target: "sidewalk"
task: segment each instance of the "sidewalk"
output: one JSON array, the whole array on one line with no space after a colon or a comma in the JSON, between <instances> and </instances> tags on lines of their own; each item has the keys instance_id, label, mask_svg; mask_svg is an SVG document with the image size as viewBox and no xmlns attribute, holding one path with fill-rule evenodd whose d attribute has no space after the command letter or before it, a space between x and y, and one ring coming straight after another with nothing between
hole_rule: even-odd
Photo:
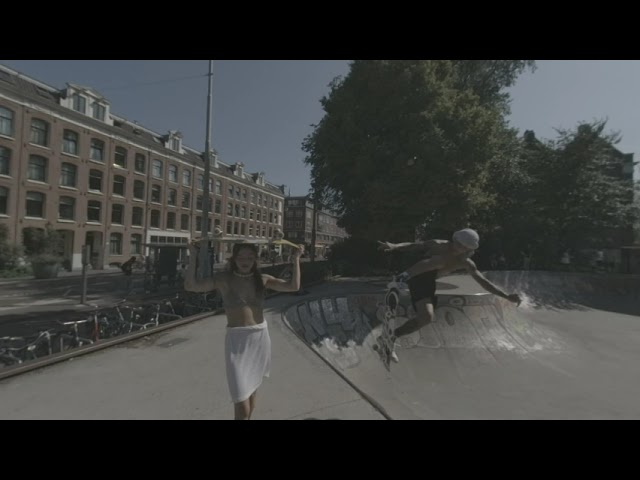
<instances>
[{"instance_id":1,"label":"sidewalk","mask_svg":"<svg viewBox=\"0 0 640 480\"><path fill-rule=\"evenodd\" d=\"M180 327L58 364L0 382L0 419L177 419L206 420L231 419L234 413L228 392L224 362L224 341L226 322L224 315L217 315ZM265 313L269 326L273 352L271 375L258 391L255 419L385 419L341 378L314 352L298 339L284 323L281 312L289 305L300 301L300 296L280 295L267 299Z\"/></svg>"},{"instance_id":2,"label":"sidewalk","mask_svg":"<svg viewBox=\"0 0 640 480\"><path fill-rule=\"evenodd\" d=\"M75 270L70 272L65 270L61 270L56 278L52 279L35 279L32 275L28 276L12 278L0 278L0 286L4 284L14 284L28 282L41 283L55 281L59 279L74 278L79 278L83 275L81 270ZM92 277L118 274L123 275L122 271L118 268L109 268L102 270L87 270L87 277ZM226 262L214 265L214 271L218 272L224 270L227 266ZM134 270L133 272L134 276L142 276L145 272L142 270Z\"/></svg>"},{"instance_id":3,"label":"sidewalk","mask_svg":"<svg viewBox=\"0 0 640 480\"><path fill-rule=\"evenodd\" d=\"M14 284L28 282L41 283L54 281L58 279L73 278L75 277L80 278L82 275L82 271L60 271L55 279L36 279L32 276L28 276L12 278L0 278L0 285L7 284ZM110 268L111 269L99 270L89 270L87 273L87 277L93 277L97 276L118 274L123 275L122 271L120 269Z\"/></svg>"}]
</instances>

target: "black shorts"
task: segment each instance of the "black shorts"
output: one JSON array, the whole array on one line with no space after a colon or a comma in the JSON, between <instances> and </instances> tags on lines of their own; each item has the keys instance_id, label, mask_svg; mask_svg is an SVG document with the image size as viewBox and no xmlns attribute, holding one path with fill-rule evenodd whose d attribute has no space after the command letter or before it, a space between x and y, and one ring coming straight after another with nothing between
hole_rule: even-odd
<instances>
[{"instance_id":1,"label":"black shorts","mask_svg":"<svg viewBox=\"0 0 640 480\"><path fill-rule=\"evenodd\" d=\"M417 312L416 302L427 299L433 304L434 308L437 306L436 285L437 270L434 270L417 275L409 279L408 284L413 307Z\"/></svg>"}]
</instances>

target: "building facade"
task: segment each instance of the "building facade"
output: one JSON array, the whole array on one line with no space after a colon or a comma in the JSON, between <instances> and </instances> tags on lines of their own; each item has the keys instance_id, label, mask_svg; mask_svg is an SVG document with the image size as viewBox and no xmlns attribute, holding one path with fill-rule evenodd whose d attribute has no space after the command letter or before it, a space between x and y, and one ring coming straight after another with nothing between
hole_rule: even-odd
<instances>
[{"instance_id":1,"label":"building facade","mask_svg":"<svg viewBox=\"0 0 640 480\"><path fill-rule=\"evenodd\" d=\"M313 219L313 203L308 196L299 196L297 197L286 197L284 200L284 225L283 232L286 239L296 243L303 243L310 245L312 241ZM345 230L337 225L338 217L329 210L317 209L316 234L316 254L322 256L326 255L327 249L336 242L348 236Z\"/></svg>"},{"instance_id":2,"label":"building facade","mask_svg":"<svg viewBox=\"0 0 640 480\"><path fill-rule=\"evenodd\" d=\"M131 255L146 254L146 243L186 243L192 238L201 236L204 175L204 153L185 146L180 131L170 131L163 136L114 114L107 99L91 88L70 84L61 91L0 65L0 224L7 225L12 243L28 245L29 232L50 227L64 235L64 249L60 252L69 268L80 269L82 245L89 246L91 266L98 269L127 260ZM250 239L269 239L277 228L282 229L283 219L284 187L266 182L264 173L246 173L243 163L227 164L212 153L209 185L211 197L209 231L219 226L227 238ZM231 243L220 244L222 258L229 255Z\"/></svg>"}]
</instances>

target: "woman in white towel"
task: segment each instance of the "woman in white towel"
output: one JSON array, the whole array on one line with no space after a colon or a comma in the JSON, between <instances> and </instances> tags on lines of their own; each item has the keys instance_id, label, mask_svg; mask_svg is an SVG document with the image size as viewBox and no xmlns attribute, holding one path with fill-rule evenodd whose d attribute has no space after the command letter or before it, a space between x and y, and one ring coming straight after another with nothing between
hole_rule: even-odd
<instances>
[{"instance_id":1,"label":"woman in white towel","mask_svg":"<svg viewBox=\"0 0 640 480\"><path fill-rule=\"evenodd\" d=\"M245 243L235 243L227 272L215 273L212 278L196 279L195 272L201 242L189 244L190 256L189 265L185 274L184 287L186 291L203 292L219 290L223 299L226 316L228 321L225 342L225 356L228 385L234 406L236 420L249 420L254 411L256 403L256 392L264 377L269 377L271 358L271 342L266 321L263 315L264 289L282 292L297 292L300 287L300 270L299 259L303 251L301 246L292 256L292 275L290 280L283 280L261 273L258 266L258 250L256 245Z\"/></svg>"}]
</instances>

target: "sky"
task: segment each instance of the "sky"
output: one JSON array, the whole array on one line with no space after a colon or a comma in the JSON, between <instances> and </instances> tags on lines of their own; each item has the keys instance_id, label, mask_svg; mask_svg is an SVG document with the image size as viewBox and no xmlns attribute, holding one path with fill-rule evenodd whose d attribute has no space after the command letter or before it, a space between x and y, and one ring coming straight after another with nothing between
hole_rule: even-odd
<instances>
[{"instance_id":1,"label":"sky","mask_svg":"<svg viewBox=\"0 0 640 480\"><path fill-rule=\"evenodd\" d=\"M264 171L268 181L277 185L285 184L293 195L305 195L309 189L309 169L303 162L305 155L301 148L303 140L324 115L319 100L329 92L328 84L337 76L346 75L349 69L347 60L223 60L214 62L212 144L225 163L243 162L248 172ZM171 130L181 130L186 145L200 151L204 150L205 138L208 60L0 60L0 63L57 88L63 88L67 82L89 86L99 91L110 101L112 112L161 134ZM512 100L510 122L521 131L534 130L539 138L555 138L554 128L574 128L579 122L608 118L607 129L620 132L623 138L618 148L627 153L640 153L640 61L622 61L546 60L537 62L537 71L523 74L511 91Z\"/></svg>"}]
</instances>

